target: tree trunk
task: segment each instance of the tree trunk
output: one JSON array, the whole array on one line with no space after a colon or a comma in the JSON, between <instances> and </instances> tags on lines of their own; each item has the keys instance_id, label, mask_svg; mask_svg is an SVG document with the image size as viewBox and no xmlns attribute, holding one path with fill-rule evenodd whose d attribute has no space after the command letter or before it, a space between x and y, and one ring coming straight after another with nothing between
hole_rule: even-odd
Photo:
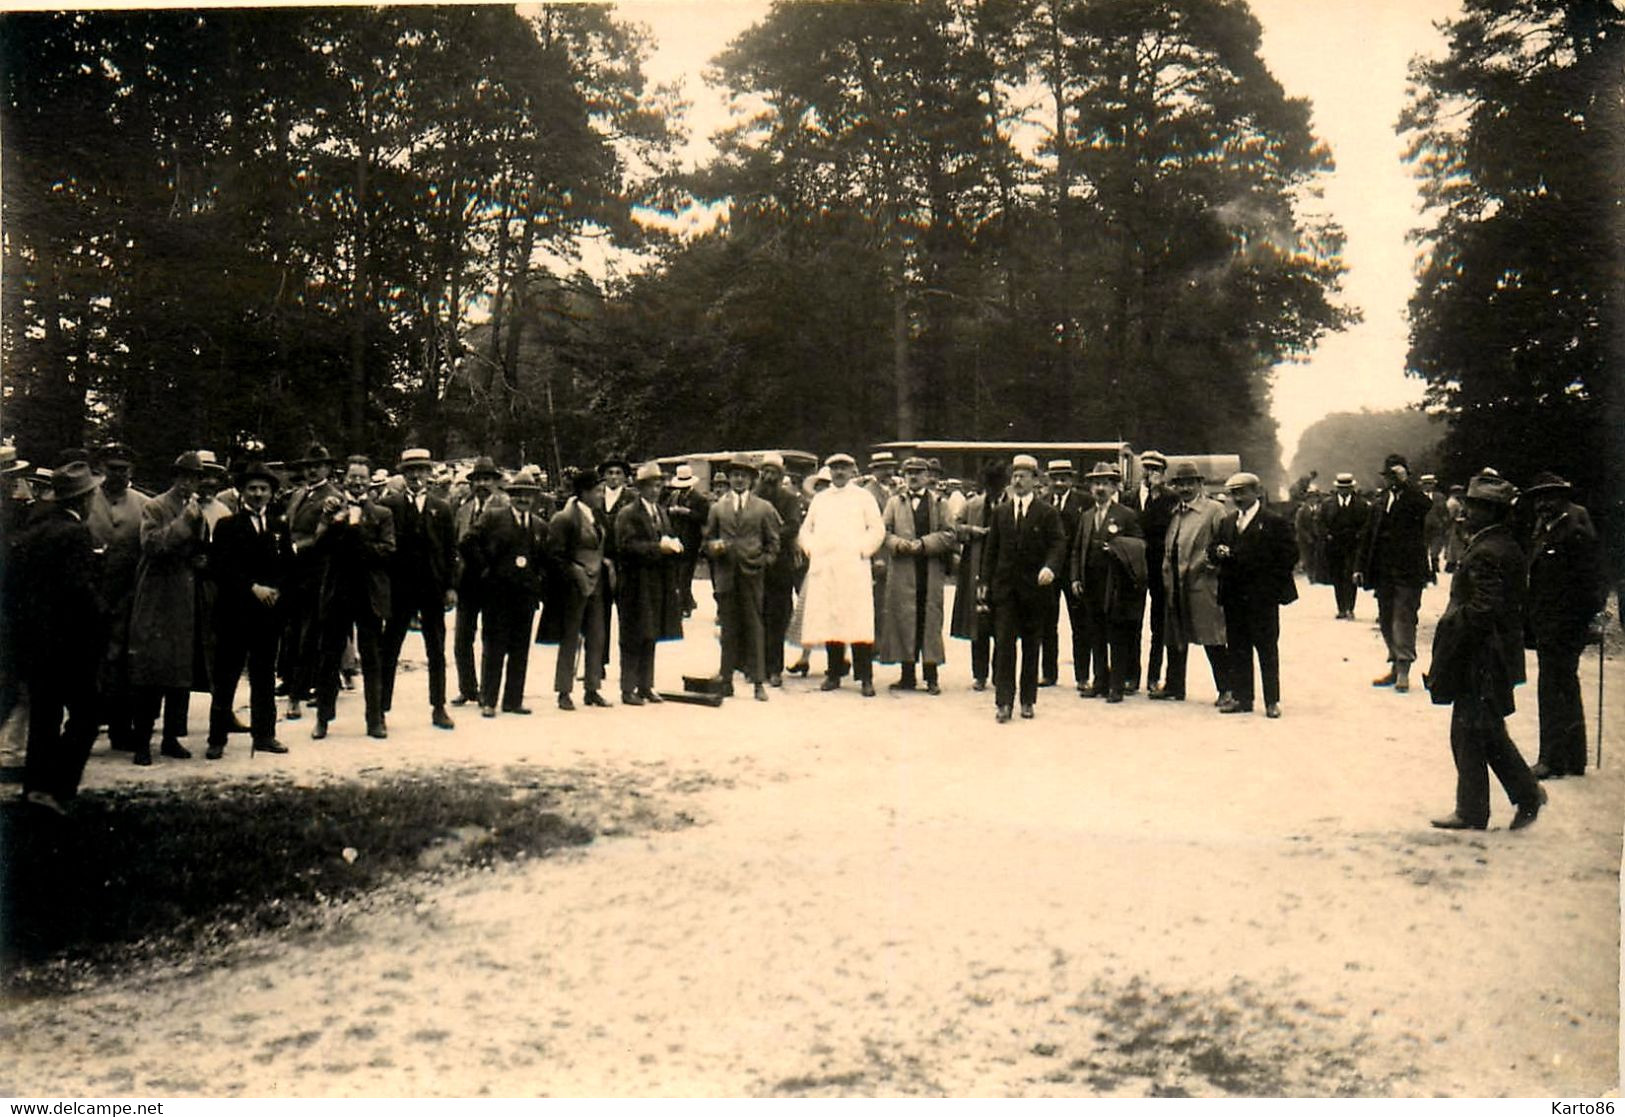
<instances>
[{"instance_id":1,"label":"tree trunk","mask_svg":"<svg viewBox=\"0 0 1625 1117\"><path fill-rule=\"evenodd\" d=\"M366 435L366 407L368 390L367 339L370 293L369 226L369 165L373 153L368 107L364 91L360 100L358 148L355 168L354 271L352 305L350 370L344 419L346 436L352 448L358 450L364 443Z\"/></svg>"}]
</instances>

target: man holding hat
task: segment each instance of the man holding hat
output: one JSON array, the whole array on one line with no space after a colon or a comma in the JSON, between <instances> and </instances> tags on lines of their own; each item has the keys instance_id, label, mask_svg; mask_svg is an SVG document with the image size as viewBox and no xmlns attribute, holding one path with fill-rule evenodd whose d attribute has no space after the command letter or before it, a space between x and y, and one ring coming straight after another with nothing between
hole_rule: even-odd
<instances>
[{"instance_id":1,"label":"man holding hat","mask_svg":"<svg viewBox=\"0 0 1625 1117\"><path fill-rule=\"evenodd\" d=\"M15 541L9 571L7 621L16 623L15 637L27 652L16 664L29 689L29 722L23 785L23 800L60 816L75 795L98 728L97 665L106 645L99 588L100 555L86 521L90 499L99 482L86 462L77 461L52 472L53 500Z\"/></svg>"},{"instance_id":2,"label":"man holding hat","mask_svg":"<svg viewBox=\"0 0 1625 1117\"><path fill-rule=\"evenodd\" d=\"M658 641L682 639L682 609L678 592L676 560L682 555L683 545L673 533L669 517L658 502L665 480L659 464L652 461L642 464L633 476L638 499L622 509L615 521L616 544L621 563L619 635L622 703L633 706L662 702L655 688L655 654Z\"/></svg>"},{"instance_id":3,"label":"man holding hat","mask_svg":"<svg viewBox=\"0 0 1625 1117\"><path fill-rule=\"evenodd\" d=\"M548 520L535 509L542 490L539 472L530 466L518 470L506 485L507 505L490 505L461 549L465 564L477 576L482 604L481 716L495 718L500 697L502 712L528 716L532 711L523 703L531 642L531 624L546 587Z\"/></svg>"},{"instance_id":4,"label":"man holding hat","mask_svg":"<svg viewBox=\"0 0 1625 1117\"><path fill-rule=\"evenodd\" d=\"M480 704L480 690L478 666L475 651L475 639L483 597L479 576L479 564L463 562L463 547L488 509L507 507L507 497L496 486L502 475L491 457L482 455L476 459L468 474L469 494L455 509L455 544L458 551L454 653L458 683L458 695L453 701L453 705Z\"/></svg>"},{"instance_id":5,"label":"man holding hat","mask_svg":"<svg viewBox=\"0 0 1625 1117\"><path fill-rule=\"evenodd\" d=\"M1167 459L1159 450L1146 450L1139 457L1141 481L1122 502L1138 514L1141 528L1145 538L1150 637L1145 678L1148 692L1159 692L1165 650L1166 592L1161 572L1167 531L1179 499L1166 485ZM1141 682L1138 637L1136 632L1136 643L1124 686L1125 693L1135 693Z\"/></svg>"},{"instance_id":6,"label":"man holding hat","mask_svg":"<svg viewBox=\"0 0 1625 1117\"><path fill-rule=\"evenodd\" d=\"M197 491L204 471L197 452L187 451L174 460L171 487L144 505L140 530L141 551L129 622L128 674L133 693L132 737L137 765L151 765L150 739L161 705L163 712L162 756L189 759L191 754L178 740L188 732L188 705L192 686L206 683L208 669L196 660L201 649L196 578L205 556L204 521Z\"/></svg>"},{"instance_id":7,"label":"man holding hat","mask_svg":"<svg viewBox=\"0 0 1625 1117\"><path fill-rule=\"evenodd\" d=\"M1188 651L1193 643L1204 647L1218 696L1215 705L1222 705L1231 698L1227 678L1226 636L1223 611L1218 598L1218 572L1209 556L1209 546L1214 542L1225 510L1218 502L1206 496L1203 475L1192 461L1180 461L1170 471L1169 485L1178 500L1165 539L1162 574L1166 593L1166 632L1167 674L1163 689L1147 692L1150 699L1180 701L1186 698Z\"/></svg>"},{"instance_id":8,"label":"man holding hat","mask_svg":"<svg viewBox=\"0 0 1625 1117\"><path fill-rule=\"evenodd\" d=\"M290 554L285 521L271 513L270 503L278 480L261 462L247 464L239 481L240 510L222 521L211 542L210 565L217 589L212 620L216 636L206 759L222 758L229 734L237 727L234 706L239 681L246 665L249 674L251 755L255 752L284 753L288 750L276 740L275 664L282 623L277 608Z\"/></svg>"},{"instance_id":9,"label":"man holding hat","mask_svg":"<svg viewBox=\"0 0 1625 1117\"><path fill-rule=\"evenodd\" d=\"M1579 675L1579 658L1590 639L1593 620L1606 604L1607 588L1603 576L1599 538L1586 509L1572 501L1572 486L1552 472L1538 473L1522 496L1533 501L1535 512L1528 567L1528 601L1525 646L1533 649L1537 655L1540 750L1534 773L1539 779L1584 775L1587 758L1587 741Z\"/></svg>"},{"instance_id":10,"label":"man holding hat","mask_svg":"<svg viewBox=\"0 0 1625 1117\"><path fill-rule=\"evenodd\" d=\"M1229 668L1227 675L1233 699L1219 709L1224 714L1251 713L1254 701L1254 656L1256 652L1267 718L1280 718L1279 606L1298 599L1293 572L1297 556L1292 524L1264 504L1261 480L1253 473L1241 472L1230 477L1225 486L1235 508L1224 515L1210 553L1219 570L1218 593L1224 612Z\"/></svg>"},{"instance_id":11,"label":"man holding hat","mask_svg":"<svg viewBox=\"0 0 1625 1117\"><path fill-rule=\"evenodd\" d=\"M1009 722L1017 696L1017 658L1019 641L1021 717L1032 719L1037 695L1041 632L1051 588L1066 558L1066 541L1057 511L1035 494L1039 464L1031 455L1017 454L1011 465L1011 498L995 508L978 573L978 598L991 604L994 622L994 674L997 722Z\"/></svg>"},{"instance_id":12,"label":"man holding hat","mask_svg":"<svg viewBox=\"0 0 1625 1117\"><path fill-rule=\"evenodd\" d=\"M1356 490L1356 482L1353 473L1341 472L1336 475L1333 494L1322 506L1321 516L1326 536L1327 559L1333 584L1337 620L1353 620L1357 594L1354 573L1362 535L1370 516L1370 505Z\"/></svg>"},{"instance_id":13,"label":"man holding hat","mask_svg":"<svg viewBox=\"0 0 1625 1117\"><path fill-rule=\"evenodd\" d=\"M1464 505L1469 544L1451 584L1449 603L1435 630L1431 667L1424 680L1435 704L1452 706L1450 738L1457 775L1455 812L1431 824L1442 829L1486 829L1490 815L1488 769L1493 771L1516 809L1508 829L1520 829L1534 822L1547 797L1506 731L1504 720L1515 708L1513 688L1525 680L1524 648L1525 558L1506 523L1515 488L1503 478L1481 474L1470 481Z\"/></svg>"},{"instance_id":14,"label":"man holding hat","mask_svg":"<svg viewBox=\"0 0 1625 1117\"><path fill-rule=\"evenodd\" d=\"M1405 456L1396 453L1387 455L1383 470L1387 486L1372 505L1354 575L1356 584L1374 590L1377 599L1379 624L1388 652L1389 670L1371 682L1376 687L1392 686L1399 694L1409 691L1409 670L1416 657L1416 627L1423 588L1433 579L1426 544L1426 525L1432 506L1427 496L1411 481Z\"/></svg>"},{"instance_id":15,"label":"man holding hat","mask_svg":"<svg viewBox=\"0 0 1625 1117\"><path fill-rule=\"evenodd\" d=\"M801 631L802 647L826 644L828 667L822 690L836 690L847 669L846 648L851 644L853 672L865 697L874 696L872 668L875 620L873 559L884 545L885 527L873 494L852 483L857 465L849 454L837 453L825 460L831 476L831 487L816 494L811 502L798 535L798 544L809 560L803 587L805 598Z\"/></svg>"},{"instance_id":16,"label":"man holding hat","mask_svg":"<svg viewBox=\"0 0 1625 1117\"><path fill-rule=\"evenodd\" d=\"M686 462L677 466L665 502L666 510L676 535L684 548L677 561L679 591L684 617L690 616L697 604L692 593L693 578L703 543L711 500L696 483L693 467Z\"/></svg>"},{"instance_id":17,"label":"man holding hat","mask_svg":"<svg viewBox=\"0 0 1625 1117\"><path fill-rule=\"evenodd\" d=\"M1088 646L1083 635L1083 606L1073 593L1072 579L1059 576L1050 588L1049 607L1042 628L1039 687L1055 686L1059 677L1058 654L1058 623L1061 601L1065 601L1069 618L1075 684L1081 692L1087 681ZM1076 536L1081 515L1090 502L1074 485L1075 472L1070 459L1051 459L1045 468L1050 481L1049 502L1057 509L1069 551Z\"/></svg>"},{"instance_id":18,"label":"man holding hat","mask_svg":"<svg viewBox=\"0 0 1625 1117\"><path fill-rule=\"evenodd\" d=\"M413 618L418 617L428 668L428 684L432 726L449 730L455 726L446 709L445 612L456 606L457 530L455 514L447 502L429 491L429 480L437 465L426 447L405 450L395 470L405 479L405 490L388 492L378 502L389 511L394 521L396 545L390 561L391 612L384 630L381 652L381 700L384 713L390 712L400 653Z\"/></svg>"},{"instance_id":19,"label":"man holding hat","mask_svg":"<svg viewBox=\"0 0 1625 1117\"><path fill-rule=\"evenodd\" d=\"M721 672L724 696L733 694L733 674L742 669L753 686L754 698L767 701L763 614L766 572L778 555L783 524L774 506L750 491L759 471L748 457L736 456L726 465L730 491L713 504L707 520L706 543L721 630Z\"/></svg>"},{"instance_id":20,"label":"man holding hat","mask_svg":"<svg viewBox=\"0 0 1625 1117\"><path fill-rule=\"evenodd\" d=\"M1144 542L1136 513L1116 501L1122 476L1114 463L1101 461L1085 476L1094 504L1080 514L1070 553L1069 580L1071 594L1078 602L1078 626L1082 631L1080 663L1077 667L1080 698L1105 697L1108 703L1121 703L1143 618L1147 573Z\"/></svg>"},{"instance_id":21,"label":"man holding hat","mask_svg":"<svg viewBox=\"0 0 1625 1117\"><path fill-rule=\"evenodd\" d=\"M335 460L325 446L317 443L308 448L304 457L288 464L302 476L302 484L291 492L284 511L293 556L287 585L282 588L281 601L286 622L280 652L280 673L286 687L288 700L287 717L291 720L300 718L303 704L314 690L320 657L321 632L319 614L323 565L322 556L313 550L317 530L324 517L324 509L342 504L345 496L331 478Z\"/></svg>"},{"instance_id":22,"label":"man holding hat","mask_svg":"<svg viewBox=\"0 0 1625 1117\"><path fill-rule=\"evenodd\" d=\"M890 498L883 515L886 549L891 557L877 650L880 662L901 664L901 675L893 690L915 690L915 662L922 661L927 693L940 694L938 666L946 660L943 638L944 592L950 559L957 549L955 532L942 500L929 486L929 463L921 457L910 457L902 463L907 490Z\"/></svg>"},{"instance_id":23,"label":"man holding hat","mask_svg":"<svg viewBox=\"0 0 1625 1117\"><path fill-rule=\"evenodd\" d=\"M765 669L768 685L782 687L785 641L794 610L794 592L802 556L796 542L803 514L803 505L798 495L785 481L783 456L771 450L762 457L756 493L774 508L780 519L780 543L776 556L764 573L764 598L763 609Z\"/></svg>"}]
</instances>

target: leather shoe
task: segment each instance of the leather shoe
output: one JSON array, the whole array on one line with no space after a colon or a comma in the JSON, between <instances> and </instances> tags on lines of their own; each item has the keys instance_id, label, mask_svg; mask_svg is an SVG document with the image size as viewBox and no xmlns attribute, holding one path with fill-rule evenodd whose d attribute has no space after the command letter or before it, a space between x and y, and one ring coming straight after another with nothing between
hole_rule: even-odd
<instances>
[{"instance_id":1,"label":"leather shoe","mask_svg":"<svg viewBox=\"0 0 1625 1117\"><path fill-rule=\"evenodd\" d=\"M809 662L799 662L790 666L786 669L786 673L801 677L805 677L809 674L810 666Z\"/></svg>"},{"instance_id":2,"label":"leather shoe","mask_svg":"<svg viewBox=\"0 0 1625 1117\"><path fill-rule=\"evenodd\" d=\"M1473 823L1463 819L1457 814L1453 813L1445 818L1431 820L1431 825L1436 828L1448 830L1486 830L1487 824L1481 823Z\"/></svg>"},{"instance_id":3,"label":"leather shoe","mask_svg":"<svg viewBox=\"0 0 1625 1117\"><path fill-rule=\"evenodd\" d=\"M926 685L926 692L930 695L936 696L941 694L941 688L938 682L933 681Z\"/></svg>"},{"instance_id":4,"label":"leather shoe","mask_svg":"<svg viewBox=\"0 0 1625 1117\"><path fill-rule=\"evenodd\" d=\"M432 712L432 725L438 729L450 730L455 728L455 724L444 707L435 707Z\"/></svg>"},{"instance_id":5,"label":"leather shoe","mask_svg":"<svg viewBox=\"0 0 1625 1117\"><path fill-rule=\"evenodd\" d=\"M842 681L837 677L831 676L826 677L820 688L821 691L832 691L840 687Z\"/></svg>"},{"instance_id":6,"label":"leather shoe","mask_svg":"<svg viewBox=\"0 0 1625 1117\"><path fill-rule=\"evenodd\" d=\"M496 707L482 706L480 711L482 718L495 718L497 714Z\"/></svg>"},{"instance_id":7,"label":"leather shoe","mask_svg":"<svg viewBox=\"0 0 1625 1117\"><path fill-rule=\"evenodd\" d=\"M1152 682L1146 689L1147 696L1153 698L1163 693L1164 687L1159 683Z\"/></svg>"},{"instance_id":8,"label":"leather shoe","mask_svg":"<svg viewBox=\"0 0 1625 1117\"><path fill-rule=\"evenodd\" d=\"M1024 719L1031 719L1035 716L1034 712L1034 708L1032 704L1022 704L1020 710L1020 716Z\"/></svg>"},{"instance_id":9,"label":"leather shoe","mask_svg":"<svg viewBox=\"0 0 1625 1117\"><path fill-rule=\"evenodd\" d=\"M1088 699L1092 699L1100 696L1102 692L1097 688L1091 685L1079 687L1078 694L1080 698Z\"/></svg>"},{"instance_id":10,"label":"leather shoe","mask_svg":"<svg viewBox=\"0 0 1625 1117\"><path fill-rule=\"evenodd\" d=\"M1231 698L1219 706L1219 712L1222 714L1234 714L1251 713L1253 708L1250 704L1244 704Z\"/></svg>"},{"instance_id":11,"label":"leather shoe","mask_svg":"<svg viewBox=\"0 0 1625 1117\"><path fill-rule=\"evenodd\" d=\"M643 699L637 693L629 693L623 692L621 700L621 705L626 706L639 707L645 704Z\"/></svg>"},{"instance_id":12,"label":"leather shoe","mask_svg":"<svg viewBox=\"0 0 1625 1117\"><path fill-rule=\"evenodd\" d=\"M1012 710L1010 706L998 706L996 710L996 721L1001 724L1009 722L1012 717Z\"/></svg>"},{"instance_id":13,"label":"leather shoe","mask_svg":"<svg viewBox=\"0 0 1625 1117\"><path fill-rule=\"evenodd\" d=\"M1165 701L1184 701L1185 697L1183 693L1175 692L1165 689L1159 688L1148 692L1148 698L1152 700Z\"/></svg>"},{"instance_id":14,"label":"leather shoe","mask_svg":"<svg viewBox=\"0 0 1625 1117\"><path fill-rule=\"evenodd\" d=\"M298 699L291 699L288 705L284 717L288 720L299 720L302 716L302 705Z\"/></svg>"},{"instance_id":15,"label":"leather shoe","mask_svg":"<svg viewBox=\"0 0 1625 1117\"><path fill-rule=\"evenodd\" d=\"M533 712L530 708L522 706L502 707L502 713L521 715L529 715Z\"/></svg>"},{"instance_id":16,"label":"leather shoe","mask_svg":"<svg viewBox=\"0 0 1625 1117\"><path fill-rule=\"evenodd\" d=\"M477 703L477 696L459 695L451 700L451 705L459 707L473 703Z\"/></svg>"},{"instance_id":17,"label":"leather shoe","mask_svg":"<svg viewBox=\"0 0 1625 1117\"><path fill-rule=\"evenodd\" d=\"M1215 700L1213 706L1221 708L1227 704L1233 702L1234 698L1230 691L1221 691Z\"/></svg>"},{"instance_id":18,"label":"leather shoe","mask_svg":"<svg viewBox=\"0 0 1625 1117\"><path fill-rule=\"evenodd\" d=\"M973 681L973 690L978 692L985 691L987 686L987 680L984 678L978 678Z\"/></svg>"},{"instance_id":19,"label":"leather shoe","mask_svg":"<svg viewBox=\"0 0 1625 1117\"><path fill-rule=\"evenodd\" d=\"M559 694L557 702L558 708L565 711L572 711L576 709L575 704L569 694ZM486 716L495 716L493 714Z\"/></svg>"},{"instance_id":20,"label":"leather shoe","mask_svg":"<svg viewBox=\"0 0 1625 1117\"><path fill-rule=\"evenodd\" d=\"M611 704L597 691L589 691L584 694L583 704L590 707L606 708L610 708Z\"/></svg>"},{"instance_id":21,"label":"leather shoe","mask_svg":"<svg viewBox=\"0 0 1625 1117\"><path fill-rule=\"evenodd\" d=\"M220 744L209 744L205 751L205 759L212 760L222 759L224 754L224 745Z\"/></svg>"},{"instance_id":22,"label":"leather shoe","mask_svg":"<svg viewBox=\"0 0 1625 1117\"><path fill-rule=\"evenodd\" d=\"M175 739L166 737L161 743L160 754L166 757L183 760L192 758L192 753L183 746Z\"/></svg>"},{"instance_id":23,"label":"leather shoe","mask_svg":"<svg viewBox=\"0 0 1625 1117\"><path fill-rule=\"evenodd\" d=\"M775 688L782 688L783 684L783 679L781 674L773 674L767 679L767 684Z\"/></svg>"},{"instance_id":24,"label":"leather shoe","mask_svg":"<svg viewBox=\"0 0 1625 1117\"><path fill-rule=\"evenodd\" d=\"M1119 692L1113 692L1106 695L1105 702L1109 704L1120 704L1123 700L1123 694Z\"/></svg>"},{"instance_id":25,"label":"leather shoe","mask_svg":"<svg viewBox=\"0 0 1625 1117\"><path fill-rule=\"evenodd\" d=\"M1139 692L1139 686L1138 682L1125 682L1123 689L1124 695L1131 695Z\"/></svg>"},{"instance_id":26,"label":"leather shoe","mask_svg":"<svg viewBox=\"0 0 1625 1117\"><path fill-rule=\"evenodd\" d=\"M1397 675L1391 668L1386 674L1372 680L1371 685L1374 687L1385 687L1395 685Z\"/></svg>"},{"instance_id":27,"label":"leather shoe","mask_svg":"<svg viewBox=\"0 0 1625 1117\"><path fill-rule=\"evenodd\" d=\"M312 740L320 740L326 738L328 731L328 722L326 718L318 716L314 727L311 733Z\"/></svg>"},{"instance_id":28,"label":"leather shoe","mask_svg":"<svg viewBox=\"0 0 1625 1117\"><path fill-rule=\"evenodd\" d=\"M911 681L907 682L899 680L888 685L888 691L913 691L917 689L917 684Z\"/></svg>"},{"instance_id":29,"label":"leather shoe","mask_svg":"<svg viewBox=\"0 0 1625 1117\"><path fill-rule=\"evenodd\" d=\"M1282 716L1279 703L1269 703L1266 707L1266 717L1270 719L1278 719Z\"/></svg>"},{"instance_id":30,"label":"leather shoe","mask_svg":"<svg viewBox=\"0 0 1625 1117\"><path fill-rule=\"evenodd\" d=\"M1538 780L1542 780L1563 778L1565 773L1551 768L1543 762L1535 764L1531 769L1531 774Z\"/></svg>"},{"instance_id":31,"label":"leather shoe","mask_svg":"<svg viewBox=\"0 0 1625 1117\"><path fill-rule=\"evenodd\" d=\"M768 696L765 687L761 682L754 685L753 694L753 698L757 701L768 702Z\"/></svg>"},{"instance_id":32,"label":"leather shoe","mask_svg":"<svg viewBox=\"0 0 1625 1117\"><path fill-rule=\"evenodd\" d=\"M366 731L366 735L371 738L378 739L385 739L389 736L386 727L381 724L375 724L368 727Z\"/></svg>"},{"instance_id":33,"label":"leather shoe","mask_svg":"<svg viewBox=\"0 0 1625 1117\"><path fill-rule=\"evenodd\" d=\"M646 689L637 692L646 704L658 704L663 703L664 699L656 692Z\"/></svg>"},{"instance_id":34,"label":"leather shoe","mask_svg":"<svg viewBox=\"0 0 1625 1117\"><path fill-rule=\"evenodd\" d=\"M1544 788L1537 787L1537 797L1531 802L1519 804L1515 813L1514 817L1509 825L1509 830L1519 830L1525 828L1535 822L1540 810L1548 801L1549 796Z\"/></svg>"},{"instance_id":35,"label":"leather shoe","mask_svg":"<svg viewBox=\"0 0 1625 1117\"><path fill-rule=\"evenodd\" d=\"M864 698L874 697L876 693L875 689L871 681L864 681L861 685L860 692Z\"/></svg>"},{"instance_id":36,"label":"leather shoe","mask_svg":"<svg viewBox=\"0 0 1625 1117\"><path fill-rule=\"evenodd\" d=\"M290 751L287 746L283 745L275 738L270 738L251 742L250 750L251 756L259 752L264 752L274 754L286 754Z\"/></svg>"},{"instance_id":37,"label":"leather shoe","mask_svg":"<svg viewBox=\"0 0 1625 1117\"><path fill-rule=\"evenodd\" d=\"M1037 685L1041 688L1053 687L1057 684L1057 680L1054 678L1047 678L1043 679L1040 679Z\"/></svg>"},{"instance_id":38,"label":"leather shoe","mask_svg":"<svg viewBox=\"0 0 1625 1117\"><path fill-rule=\"evenodd\" d=\"M133 763L137 766L151 766L153 763L152 755L150 749L146 747L139 747L134 750L134 754L132 758Z\"/></svg>"},{"instance_id":39,"label":"leather shoe","mask_svg":"<svg viewBox=\"0 0 1625 1117\"><path fill-rule=\"evenodd\" d=\"M722 686L719 692L723 698L728 698L734 697L735 693L734 685L731 680L722 684Z\"/></svg>"}]
</instances>

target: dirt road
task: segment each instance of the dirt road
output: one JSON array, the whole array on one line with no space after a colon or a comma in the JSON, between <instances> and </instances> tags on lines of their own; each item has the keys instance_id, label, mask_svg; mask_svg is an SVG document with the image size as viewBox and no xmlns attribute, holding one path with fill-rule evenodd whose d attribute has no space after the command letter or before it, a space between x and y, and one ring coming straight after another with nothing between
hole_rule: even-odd
<instances>
[{"instance_id":1,"label":"dirt road","mask_svg":"<svg viewBox=\"0 0 1625 1117\"><path fill-rule=\"evenodd\" d=\"M649 771L701 824L682 831L614 836L541 863L468 875L409 904L374 905L319 939L259 939L235 964L198 973L147 973L64 997L9 1007L0 1018L9 1059L0 1090L17 1095L899 1095L1394 1094L1587 1096L1618 1088L1619 879L1625 734L1611 717L1605 769L1549 785L1552 803L1528 832L1508 833L1509 807L1500 799L1489 832L1461 836L1428 828L1453 802L1446 709L1367 685L1383 658L1373 625L1333 621L1329 588L1315 587L1284 614L1284 718L1218 717L1197 656L1190 703L1082 701L1066 686L1042 692L1036 721L995 726L990 696L969 690L967 645L951 641L942 697L885 692L873 700L795 679L765 703L558 713L545 693L553 653L538 648L532 667L533 718L463 719L452 735L428 729L421 672L402 682L388 742L366 741L352 715L321 745L292 732L279 771L309 781L417 766L518 763ZM86 789L127 780L244 778L269 759L173 762L142 772L98 749ZM695 617L684 642L660 650L662 684L715 666L710 621ZM1510 729L1531 760L1536 738L1532 679ZM1595 659L1586 659L1588 713L1594 717ZM1625 702L1625 673L1611 667L1610 693ZM1424 602L1424 618L1443 609L1442 588Z\"/></svg>"}]
</instances>

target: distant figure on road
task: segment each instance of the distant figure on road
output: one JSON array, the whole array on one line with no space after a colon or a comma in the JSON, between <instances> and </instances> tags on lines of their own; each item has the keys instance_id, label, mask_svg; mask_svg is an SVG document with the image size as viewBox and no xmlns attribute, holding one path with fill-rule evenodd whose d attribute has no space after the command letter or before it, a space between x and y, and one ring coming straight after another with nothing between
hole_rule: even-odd
<instances>
[{"instance_id":1,"label":"distant figure on road","mask_svg":"<svg viewBox=\"0 0 1625 1117\"><path fill-rule=\"evenodd\" d=\"M1398 454L1389 454L1382 469L1388 485L1372 505L1355 570L1355 584L1373 590L1377 598L1379 625L1388 650L1389 670L1371 682L1376 687L1392 686L1399 694L1409 691L1409 670L1416 657L1416 627L1423 588L1433 579L1426 546L1426 521L1433 507L1428 497L1409 478L1407 459Z\"/></svg>"},{"instance_id":2,"label":"distant figure on road","mask_svg":"<svg viewBox=\"0 0 1625 1117\"><path fill-rule=\"evenodd\" d=\"M1332 497L1322 504L1321 515L1325 537L1325 547L1330 580L1333 586L1337 620L1353 620L1357 598L1357 588L1353 574L1359 559L1360 542L1370 515L1370 504L1357 492L1355 476L1347 471L1337 474Z\"/></svg>"}]
</instances>

